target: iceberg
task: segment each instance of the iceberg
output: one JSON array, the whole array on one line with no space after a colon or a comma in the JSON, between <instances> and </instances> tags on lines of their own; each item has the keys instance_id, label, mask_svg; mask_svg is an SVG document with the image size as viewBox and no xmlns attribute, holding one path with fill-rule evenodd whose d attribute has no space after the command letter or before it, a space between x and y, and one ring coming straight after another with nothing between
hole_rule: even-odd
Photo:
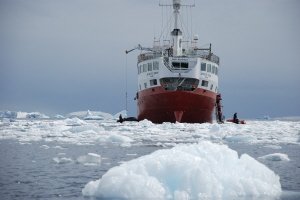
<instances>
[{"instance_id":1,"label":"iceberg","mask_svg":"<svg viewBox=\"0 0 300 200\"><path fill-rule=\"evenodd\" d=\"M290 121L299 122L300 120L300 116L287 116L285 117L280 117L272 118L275 120L286 121Z\"/></svg>"},{"instance_id":2,"label":"iceberg","mask_svg":"<svg viewBox=\"0 0 300 200\"><path fill-rule=\"evenodd\" d=\"M97 111L91 111L87 110L89 111L79 111L70 113L65 116L68 118L72 118L76 117L80 119L89 119L89 117L91 117L99 119L111 119L114 117L111 114L103 112Z\"/></svg>"},{"instance_id":3,"label":"iceberg","mask_svg":"<svg viewBox=\"0 0 300 200\"><path fill-rule=\"evenodd\" d=\"M83 196L90 196L102 198L131 199L238 199L249 198L253 199L258 198L276 198L280 196L281 192L281 186L279 180L279 176L264 165L248 155L244 154L239 157L237 152L224 145L220 145L209 142L201 142L197 144L179 145L169 149L158 150L151 154L126 162L119 166L112 168L98 180L87 183L82 191Z\"/></svg>"},{"instance_id":4,"label":"iceberg","mask_svg":"<svg viewBox=\"0 0 300 200\"><path fill-rule=\"evenodd\" d=\"M58 114L53 117L56 119L64 119L66 118L62 115Z\"/></svg>"},{"instance_id":5,"label":"iceberg","mask_svg":"<svg viewBox=\"0 0 300 200\"><path fill-rule=\"evenodd\" d=\"M17 112L13 111L0 111L0 118L8 118L13 119L17 118Z\"/></svg>"},{"instance_id":6,"label":"iceberg","mask_svg":"<svg viewBox=\"0 0 300 200\"><path fill-rule=\"evenodd\" d=\"M18 119L46 119L50 118L46 115L39 112L29 112L31 113L26 112L22 112L18 111L20 112L12 111L0 111L0 118Z\"/></svg>"},{"instance_id":7,"label":"iceberg","mask_svg":"<svg viewBox=\"0 0 300 200\"><path fill-rule=\"evenodd\" d=\"M46 115L38 112L30 112L32 113L27 113L26 118L29 119L46 119L50 118Z\"/></svg>"},{"instance_id":8,"label":"iceberg","mask_svg":"<svg viewBox=\"0 0 300 200\"><path fill-rule=\"evenodd\" d=\"M92 112L88 110L85 117L84 116L84 120L102 120L105 119L101 116L93 114Z\"/></svg>"}]
</instances>

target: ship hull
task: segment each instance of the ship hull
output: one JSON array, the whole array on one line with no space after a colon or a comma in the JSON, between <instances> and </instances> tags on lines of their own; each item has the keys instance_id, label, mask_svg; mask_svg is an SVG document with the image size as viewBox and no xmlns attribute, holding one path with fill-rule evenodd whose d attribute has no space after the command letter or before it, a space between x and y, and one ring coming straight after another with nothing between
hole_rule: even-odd
<instances>
[{"instance_id":1,"label":"ship hull","mask_svg":"<svg viewBox=\"0 0 300 200\"><path fill-rule=\"evenodd\" d=\"M212 116L215 104L216 98L216 93L202 89L198 88L193 91L167 91L161 87L156 87L154 88L146 89L139 92L138 97L138 120L142 120L147 119L155 123L171 122L194 123L199 123L212 122Z\"/></svg>"}]
</instances>

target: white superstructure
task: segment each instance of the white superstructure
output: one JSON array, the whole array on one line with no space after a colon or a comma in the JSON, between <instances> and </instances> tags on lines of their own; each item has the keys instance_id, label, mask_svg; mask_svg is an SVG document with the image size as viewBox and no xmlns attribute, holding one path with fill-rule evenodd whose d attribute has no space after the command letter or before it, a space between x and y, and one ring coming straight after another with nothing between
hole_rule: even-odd
<instances>
[{"instance_id":1,"label":"white superstructure","mask_svg":"<svg viewBox=\"0 0 300 200\"><path fill-rule=\"evenodd\" d=\"M173 7L174 28L171 32L170 39L168 44L160 45L156 42L154 47L150 48L145 48L139 45L135 49L143 50L147 51L140 54L138 58L137 68L138 74L138 92L148 88L158 86L162 86L164 83L168 85L173 84L174 87L171 86L167 89L177 89L174 84L184 86L184 83L191 79L196 79L193 86L183 89L193 90L193 87L205 89L216 93L218 90L218 82L219 58L211 52L211 46L208 48L199 49L197 46L198 36L196 36L190 41L183 41L183 34L179 26L178 21L179 16L180 16L181 0L173 0L172 8ZM164 78L173 78L170 83ZM164 6L171 6L169 5L161 5ZM126 52L128 53L134 49L132 49L132 50Z\"/></svg>"}]
</instances>

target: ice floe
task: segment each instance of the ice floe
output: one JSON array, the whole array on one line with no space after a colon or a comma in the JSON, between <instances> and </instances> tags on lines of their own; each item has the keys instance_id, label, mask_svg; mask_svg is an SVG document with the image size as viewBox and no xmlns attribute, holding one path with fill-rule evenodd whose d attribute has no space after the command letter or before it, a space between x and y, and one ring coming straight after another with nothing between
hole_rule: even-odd
<instances>
[{"instance_id":1,"label":"ice floe","mask_svg":"<svg viewBox=\"0 0 300 200\"><path fill-rule=\"evenodd\" d=\"M66 149L60 146L55 146L52 148L57 149Z\"/></svg>"},{"instance_id":2,"label":"ice floe","mask_svg":"<svg viewBox=\"0 0 300 200\"><path fill-rule=\"evenodd\" d=\"M266 148L275 149L281 149L282 147L278 145L274 145L270 144L271 145L267 145L263 146Z\"/></svg>"},{"instance_id":3,"label":"ice floe","mask_svg":"<svg viewBox=\"0 0 300 200\"><path fill-rule=\"evenodd\" d=\"M100 155L93 153L89 153L86 155L79 156L77 159L77 162L85 165L97 165L101 164L101 155Z\"/></svg>"},{"instance_id":4,"label":"ice floe","mask_svg":"<svg viewBox=\"0 0 300 200\"><path fill-rule=\"evenodd\" d=\"M272 153L274 154L270 154L263 156L259 157L259 159L267 160L272 161L290 161L290 160L287 154L279 153Z\"/></svg>"},{"instance_id":5,"label":"ice floe","mask_svg":"<svg viewBox=\"0 0 300 200\"><path fill-rule=\"evenodd\" d=\"M76 117L72 117L74 118L69 118L65 119L66 125L71 126L78 126L87 124L88 123Z\"/></svg>"},{"instance_id":6,"label":"ice floe","mask_svg":"<svg viewBox=\"0 0 300 200\"><path fill-rule=\"evenodd\" d=\"M231 123L220 124L212 123L197 124L175 123L154 124L148 120L144 120L140 122L125 122L121 124L112 119L94 120L85 120L75 117L61 120L51 119L36 119L32 120L26 119L16 119L12 121L5 118L1 119L0 124L0 139L15 139L20 142L43 141L49 142L54 141L76 144L87 144L108 143L123 146L140 145L172 146L182 143L196 143L200 141L212 141L216 143L249 143L253 144L257 143L267 145L274 145L279 146L282 144L300 144L300 121L254 121L248 120L246 125L238 125Z\"/></svg>"},{"instance_id":7,"label":"ice floe","mask_svg":"<svg viewBox=\"0 0 300 200\"><path fill-rule=\"evenodd\" d=\"M104 128L99 126L95 124L85 124L81 126L74 126L68 129L68 131L72 132L73 133L77 133L87 131L93 131L97 133L98 132L100 132L105 130Z\"/></svg>"},{"instance_id":8,"label":"ice floe","mask_svg":"<svg viewBox=\"0 0 300 200\"><path fill-rule=\"evenodd\" d=\"M260 163L248 155L244 154L239 157L237 153L224 145L220 145L209 142L200 142L199 144L179 145L171 149L159 150L151 154L124 163L119 166L112 168L98 180L87 183L81 192L85 196L93 196L101 198L142 199L240 199L249 197L254 198L279 197L281 193L281 187L278 176L264 165Z\"/></svg>"},{"instance_id":9,"label":"ice floe","mask_svg":"<svg viewBox=\"0 0 300 200\"><path fill-rule=\"evenodd\" d=\"M40 148L47 149L51 148L47 145L41 145Z\"/></svg>"},{"instance_id":10,"label":"ice floe","mask_svg":"<svg viewBox=\"0 0 300 200\"><path fill-rule=\"evenodd\" d=\"M127 136L120 134L115 133L111 133L109 134L103 135L98 137L97 142L100 143L107 143L112 144L119 145L123 147L129 147L131 146L131 142L135 141L134 140Z\"/></svg>"},{"instance_id":11,"label":"ice floe","mask_svg":"<svg viewBox=\"0 0 300 200\"><path fill-rule=\"evenodd\" d=\"M54 157L53 160L55 163L60 164L72 163L73 162L72 158L62 157Z\"/></svg>"}]
</instances>

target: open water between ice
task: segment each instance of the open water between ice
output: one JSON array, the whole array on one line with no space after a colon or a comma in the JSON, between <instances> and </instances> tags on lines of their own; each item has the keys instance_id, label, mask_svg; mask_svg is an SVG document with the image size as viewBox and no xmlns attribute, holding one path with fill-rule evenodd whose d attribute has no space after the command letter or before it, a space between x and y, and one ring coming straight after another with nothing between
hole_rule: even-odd
<instances>
[{"instance_id":1,"label":"open water between ice","mask_svg":"<svg viewBox=\"0 0 300 200\"><path fill-rule=\"evenodd\" d=\"M52 120L26 120L4 121L0 122L0 199L98 199L94 197L84 196L82 191L88 183L99 179L112 168L126 162L154 152L161 149L168 149L182 145L196 144L205 141L220 145L224 144L238 153L239 157L243 154L247 154L265 165L280 177L281 188L283 192L279 198L287 200L294 199L300 199L300 150L299 139L300 123L288 121L251 121L246 125L225 124L221 125L215 124L172 124L168 123L157 125L147 121L137 123L131 122L120 124L116 123L112 120L88 121L76 119ZM185 193L177 192L175 196L167 196L171 199L187 199ZM221 166L215 170L225 173L226 166ZM212 154L222 157L224 152L219 151ZM163 176L176 178L176 174L163 174ZM229 176L227 180L228 184L236 184ZM248 177L247 184L251 186L252 179ZM208 176L206 184L213 184ZM203 196L198 199L210 199L209 196ZM257 199L251 196L241 199ZM215 162L208 159L205 163ZM130 186L131 183L129 179L126 183ZM250 164L257 165L252 160ZM188 170L182 167L181 171ZM209 149L205 154L210 154ZM225 184L219 187L227 187Z\"/></svg>"}]
</instances>

